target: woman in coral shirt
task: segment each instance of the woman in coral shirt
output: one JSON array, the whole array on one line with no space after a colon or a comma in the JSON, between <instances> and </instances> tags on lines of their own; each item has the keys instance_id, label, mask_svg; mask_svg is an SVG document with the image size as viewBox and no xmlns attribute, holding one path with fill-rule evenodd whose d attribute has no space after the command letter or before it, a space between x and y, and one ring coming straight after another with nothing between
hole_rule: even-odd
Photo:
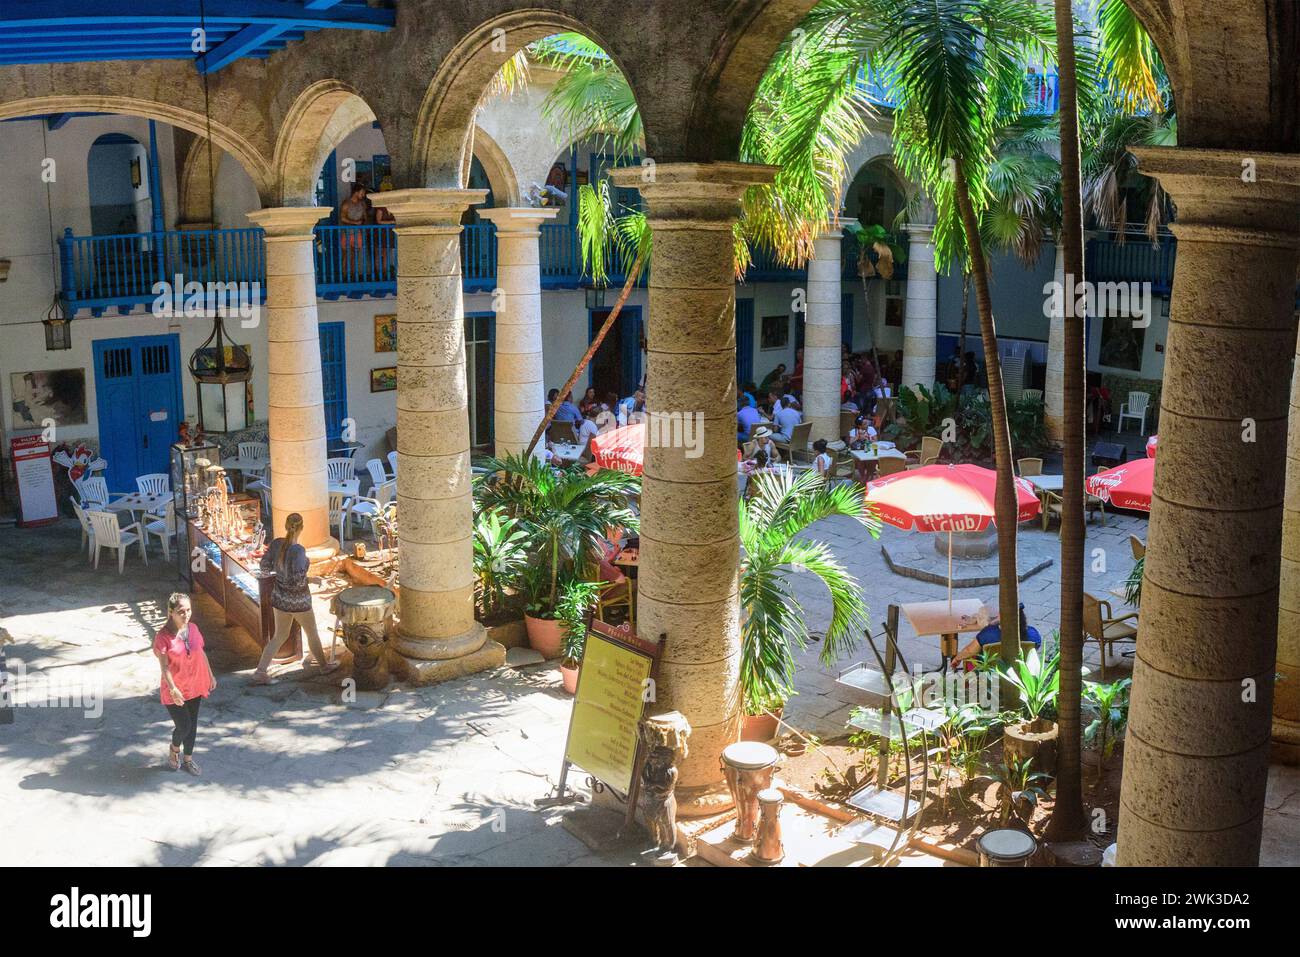
<instances>
[{"instance_id":1,"label":"woman in coral shirt","mask_svg":"<svg viewBox=\"0 0 1300 957\"><path fill-rule=\"evenodd\" d=\"M196 625L191 620L191 603L188 595L177 592L168 598L168 620L155 636L152 650L159 660L161 669L161 699L174 723L168 762L172 770L182 769L197 777L201 772L193 759L199 708L203 699L217 686L204 649L204 640Z\"/></svg>"}]
</instances>

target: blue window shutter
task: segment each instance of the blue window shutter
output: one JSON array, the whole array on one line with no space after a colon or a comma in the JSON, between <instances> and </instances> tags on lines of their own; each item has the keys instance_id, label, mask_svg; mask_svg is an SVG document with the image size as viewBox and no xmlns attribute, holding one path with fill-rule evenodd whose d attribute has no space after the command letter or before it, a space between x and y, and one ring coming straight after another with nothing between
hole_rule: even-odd
<instances>
[{"instance_id":1,"label":"blue window shutter","mask_svg":"<svg viewBox=\"0 0 1300 957\"><path fill-rule=\"evenodd\" d=\"M735 305L736 320L737 380L738 391L744 383L753 380L754 305L754 299L737 299Z\"/></svg>"},{"instance_id":2,"label":"blue window shutter","mask_svg":"<svg viewBox=\"0 0 1300 957\"><path fill-rule=\"evenodd\" d=\"M344 330L346 325L342 322L332 322L319 324L322 376L322 390L327 438L331 440L339 440L343 421L347 416L346 370Z\"/></svg>"},{"instance_id":3,"label":"blue window shutter","mask_svg":"<svg viewBox=\"0 0 1300 957\"><path fill-rule=\"evenodd\" d=\"M842 293L841 316L842 343L852 351L853 347L854 315L854 295L850 292Z\"/></svg>"}]
</instances>

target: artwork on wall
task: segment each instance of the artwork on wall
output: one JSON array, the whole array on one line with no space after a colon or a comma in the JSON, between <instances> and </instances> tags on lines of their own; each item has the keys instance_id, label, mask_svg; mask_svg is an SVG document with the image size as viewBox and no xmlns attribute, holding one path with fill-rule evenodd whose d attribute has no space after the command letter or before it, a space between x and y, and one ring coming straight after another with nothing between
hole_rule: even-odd
<instances>
[{"instance_id":1,"label":"artwork on wall","mask_svg":"<svg viewBox=\"0 0 1300 957\"><path fill-rule=\"evenodd\" d=\"M375 353L395 352L397 344L397 319L396 314L374 315L374 349Z\"/></svg>"},{"instance_id":2,"label":"artwork on wall","mask_svg":"<svg viewBox=\"0 0 1300 957\"><path fill-rule=\"evenodd\" d=\"M370 375L370 389L371 393L390 391L395 391L397 386L397 371L396 366L372 369Z\"/></svg>"},{"instance_id":3,"label":"artwork on wall","mask_svg":"<svg viewBox=\"0 0 1300 957\"><path fill-rule=\"evenodd\" d=\"M44 420L52 418L57 426L81 425L87 423L85 376L84 368L11 373L12 421L14 429L42 428Z\"/></svg>"},{"instance_id":4,"label":"artwork on wall","mask_svg":"<svg viewBox=\"0 0 1300 957\"><path fill-rule=\"evenodd\" d=\"M1134 326L1134 320L1128 316L1108 316L1103 319L1100 348L1098 360L1100 365L1132 371L1141 371L1145 339L1145 326Z\"/></svg>"},{"instance_id":5,"label":"artwork on wall","mask_svg":"<svg viewBox=\"0 0 1300 957\"><path fill-rule=\"evenodd\" d=\"M789 315L772 315L762 317L761 328L761 350L774 350L787 348L789 341Z\"/></svg>"},{"instance_id":6,"label":"artwork on wall","mask_svg":"<svg viewBox=\"0 0 1300 957\"><path fill-rule=\"evenodd\" d=\"M386 154L375 154L372 158L372 181L376 190L387 190L392 188L391 169L391 157Z\"/></svg>"}]
</instances>

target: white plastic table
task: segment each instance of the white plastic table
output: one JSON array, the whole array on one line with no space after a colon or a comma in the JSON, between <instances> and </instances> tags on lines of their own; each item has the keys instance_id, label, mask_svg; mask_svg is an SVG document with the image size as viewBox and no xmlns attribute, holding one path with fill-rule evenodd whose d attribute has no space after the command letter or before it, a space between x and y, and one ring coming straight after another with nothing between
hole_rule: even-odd
<instances>
[{"instance_id":1,"label":"white plastic table","mask_svg":"<svg viewBox=\"0 0 1300 957\"><path fill-rule=\"evenodd\" d=\"M1063 475L1033 475L1024 477L1027 481L1036 487L1039 491L1061 492L1063 489Z\"/></svg>"},{"instance_id":2,"label":"white plastic table","mask_svg":"<svg viewBox=\"0 0 1300 957\"><path fill-rule=\"evenodd\" d=\"M156 495L143 495L139 493L129 493L118 498L104 507L103 511L120 513L125 512L130 513L133 519L137 512L154 513L172 499L171 493Z\"/></svg>"}]
</instances>

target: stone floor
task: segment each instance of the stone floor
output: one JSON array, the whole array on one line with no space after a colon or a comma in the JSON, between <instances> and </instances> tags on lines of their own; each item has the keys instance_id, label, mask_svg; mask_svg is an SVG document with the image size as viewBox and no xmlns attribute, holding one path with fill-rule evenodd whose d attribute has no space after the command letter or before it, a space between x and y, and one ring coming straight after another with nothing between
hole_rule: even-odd
<instances>
[{"instance_id":1,"label":"stone floor","mask_svg":"<svg viewBox=\"0 0 1300 957\"><path fill-rule=\"evenodd\" d=\"M338 685L291 668L276 687L256 688L247 683L257 649L240 630L223 628L219 610L207 599L196 600L196 617L210 645L219 686L204 707L197 756L205 774L198 780L166 771L163 762L170 723L158 700L158 671L148 643L177 577L155 552L147 569L133 552L121 577L111 562L91 571L78 547L78 526L67 521L41 530L0 529L0 620L15 638L8 658L59 687L95 693L78 708L17 709L15 724L0 727L0 803L7 823L0 864L276 864L575 865L631 863L632 854L595 855L561 826L558 812L535 812L531 803L553 789L558 773L571 705L554 666L482 674L434 687L357 694L356 702L341 703ZM887 604L943 598L945 589L887 572L877 543L852 521L828 520L815 529L864 584L873 623L883 620ZM814 644L805 652L787 717L796 727L828 738L842 733L850 705L837 694L833 676L870 652L824 665ZM1294 860L1300 841L1300 775L1276 771L1271 783L1264 861ZM1090 526L1088 549L1102 549L1106 572L1088 572L1087 589L1100 596L1123 579L1132 564L1127 535L1146 535L1141 517L1108 517L1106 527ZM1051 569L1021 586L1031 622L1046 632L1056 625L1059 589ZM794 587L814 632L825 626L829 604L815 579L798 575ZM909 658L934 664L939 656L934 639L916 639L904 625L902 647ZM1028 550L1053 549L1057 536L1027 527L1021 540ZM996 603L995 588L975 588L960 593ZM1128 670L1128 659L1118 659L1115 674ZM886 528L885 538L909 534Z\"/></svg>"}]
</instances>

